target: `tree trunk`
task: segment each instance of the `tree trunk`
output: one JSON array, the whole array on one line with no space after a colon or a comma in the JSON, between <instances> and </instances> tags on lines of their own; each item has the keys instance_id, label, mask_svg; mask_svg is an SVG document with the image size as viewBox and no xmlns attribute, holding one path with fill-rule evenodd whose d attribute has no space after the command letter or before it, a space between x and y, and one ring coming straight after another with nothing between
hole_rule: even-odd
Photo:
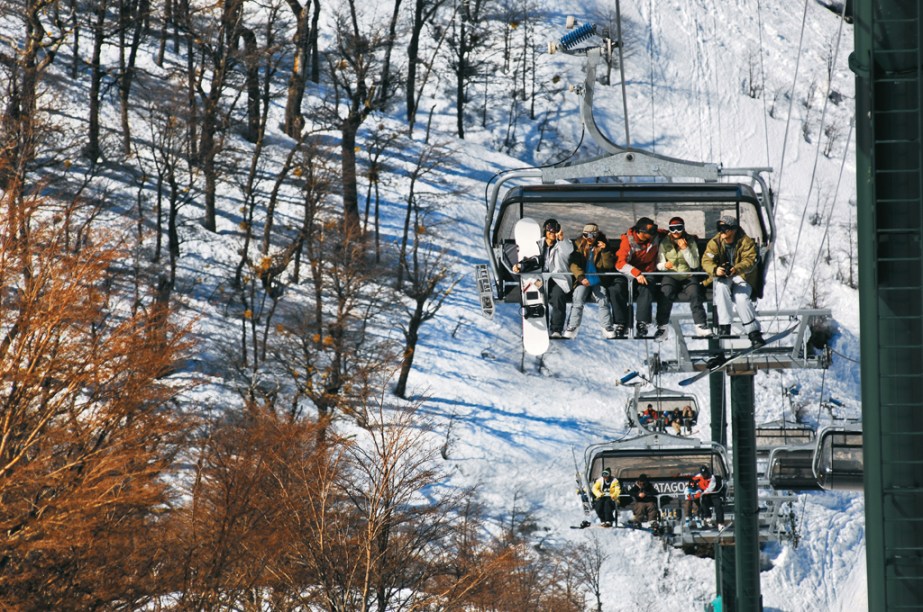
<instances>
[{"instance_id":1,"label":"tree trunk","mask_svg":"<svg viewBox=\"0 0 923 612\"><path fill-rule=\"evenodd\" d=\"M91 162L95 163L100 160L101 154L99 139L99 119L100 105L99 98L101 86L101 51L104 40L104 29L107 6L107 0L98 0L96 6L94 28L94 40L92 52L88 118L88 126L87 143L84 149L84 153Z\"/></svg>"},{"instance_id":2,"label":"tree trunk","mask_svg":"<svg viewBox=\"0 0 923 612\"><path fill-rule=\"evenodd\" d=\"M353 117L347 117L341 124L341 168L344 232L347 237L356 238L361 234L361 222L359 212L358 200L356 146L356 138L359 125Z\"/></svg>"},{"instance_id":3,"label":"tree trunk","mask_svg":"<svg viewBox=\"0 0 923 612\"><path fill-rule=\"evenodd\" d=\"M311 81L315 83L320 83L320 58L318 40L318 25L321 8L320 0L314 0L309 42L311 62Z\"/></svg>"},{"instance_id":4,"label":"tree trunk","mask_svg":"<svg viewBox=\"0 0 923 612\"><path fill-rule=\"evenodd\" d=\"M467 45L467 31L465 19L462 18L459 26L460 31L457 56L456 79L456 112L457 134L460 139L464 139L464 119L465 97L465 75L467 67L467 58L468 54Z\"/></svg>"},{"instance_id":5,"label":"tree trunk","mask_svg":"<svg viewBox=\"0 0 923 612\"><path fill-rule=\"evenodd\" d=\"M396 28L399 15L399 11L402 0L394 0L394 4L385 45L383 63L379 90L378 92L379 102L385 105L390 95L390 70L391 56L396 38Z\"/></svg>"},{"instance_id":6,"label":"tree trunk","mask_svg":"<svg viewBox=\"0 0 923 612\"><path fill-rule=\"evenodd\" d=\"M423 312L424 302L417 300L416 307L413 315L408 322L408 328L405 334L405 346L398 380L394 391L395 395L401 398L405 398L407 383L413 363L416 346L418 342L418 335L420 327L423 321Z\"/></svg>"},{"instance_id":7,"label":"tree trunk","mask_svg":"<svg viewBox=\"0 0 923 612\"><path fill-rule=\"evenodd\" d=\"M70 21L72 28L73 41L72 42L72 57L70 74L72 79L76 80L77 78L81 61L80 50L80 22L78 13L77 0L69 0L70 14Z\"/></svg>"},{"instance_id":8,"label":"tree trunk","mask_svg":"<svg viewBox=\"0 0 923 612\"><path fill-rule=\"evenodd\" d=\"M413 15L413 19L408 47L408 61L406 83L405 82L408 126L408 132L412 134L416 116L417 97L416 88L416 78L420 38L423 26L423 13L425 0L415 0Z\"/></svg>"},{"instance_id":9,"label":"tree trunk","mask_svg":"<svg viewBox=\"0 0 923 612\"><path fill-rule=\"evenodd\" d=\"M135 71L137 52L140 45L146 14L149 10L149 0L137 0L136 4L127 4L127 9L121 9L122 26L120 30L120 38L124 38L124 32L133 25L128 56L126 60L124 53L125 46L123 41L120 45L120 68L121 78L119 83L120 113L123 136L123 152L126 156L131 154L131 137L129 115L130 92Z\"/></svg>"},{"instance_id":10,"label":"tree trunk","mask_svg":"<svg viewBox=\"0 0 923 612\"><path fill-rule=\"evenodd\" d=\"M246 78L247 92L247 125L245 137L250 143L255 143L259 137L261 131L260 126L260 96L259 65L256 36L249 28L241 28L241 34L245 47Z\"/></svg>"},{"instance_id":11,"label":"tree trunk","mask_svg":"<svg viewBox=\"0 0 923 612\"><path fill-rule=\"evenodd\" d=\"M304 128L305 121L301 111L307 75L307 57L309 45L308 4L301 6L293 0L290 5L295 13L296 25L296 32L294 38L293 66L288 84L285 114L284 131L290 138L297 138Z\"/></svg>"}]
</instances>

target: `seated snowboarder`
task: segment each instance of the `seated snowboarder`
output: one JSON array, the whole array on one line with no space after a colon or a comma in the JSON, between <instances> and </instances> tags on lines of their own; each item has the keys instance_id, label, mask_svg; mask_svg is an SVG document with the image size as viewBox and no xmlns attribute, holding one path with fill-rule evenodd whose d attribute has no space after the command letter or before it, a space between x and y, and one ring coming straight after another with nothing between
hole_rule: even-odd
<instances>
[{"instance_id":1,"label":"seated snowboarder","mask_svg":"<svg viewBox=\"0 0 923 612\"><path fill-rule=\"evenodd\" d=\"M618 479L612 478L611 468L605 468L602 472L601 477L596 480L592 488L592 492L594 497L593 504L598 517L603 527L612 527L617 522L615 512L616 512L618 496L622 493Z\"/></svg>"}]
</instances>

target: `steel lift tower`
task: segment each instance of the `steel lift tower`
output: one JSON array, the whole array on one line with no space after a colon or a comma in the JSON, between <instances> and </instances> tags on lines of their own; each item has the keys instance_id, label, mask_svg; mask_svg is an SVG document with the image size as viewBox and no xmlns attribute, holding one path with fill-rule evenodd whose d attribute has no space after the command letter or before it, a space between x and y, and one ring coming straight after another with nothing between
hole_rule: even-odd
<instances>
[{"instance_id":1,"label":"steel lift tower","mask_svg":"<svg viewBox=\"0 0 923 612\"><path fill-rule=\"evenodd\" d=\"M919 512L923 505L923 266L923 184L921 140L921 114L923 57L921 53L921 3L917 0L857 0L853 3L855 50L849 60L856 80L857 171L862 400L863 408L868 610L923 609L923 521Z\"/></svg>"}]
</instances>

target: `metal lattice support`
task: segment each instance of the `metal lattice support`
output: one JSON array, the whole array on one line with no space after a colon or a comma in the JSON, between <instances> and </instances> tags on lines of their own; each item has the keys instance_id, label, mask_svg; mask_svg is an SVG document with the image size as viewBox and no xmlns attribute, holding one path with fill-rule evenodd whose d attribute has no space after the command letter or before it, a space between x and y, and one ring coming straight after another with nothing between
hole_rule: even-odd
<instances>
[{"instance_id":1,"label":"metal lattice support","mask_svg":"<svg viewBox=\"0 0 923 612\"><path fill-rule=\"evenodd\" d=\"M855 51L849 62L856 75L857 173L862 396L863 413L868 589L869 610L918 609L923 601L923 526L918 515L923 503L923 387L919 382L923 367L923 178L921 171L923 134L921 34L920 3L901 0L865 0L855 2Z\"/></svg>"}]
</instances>

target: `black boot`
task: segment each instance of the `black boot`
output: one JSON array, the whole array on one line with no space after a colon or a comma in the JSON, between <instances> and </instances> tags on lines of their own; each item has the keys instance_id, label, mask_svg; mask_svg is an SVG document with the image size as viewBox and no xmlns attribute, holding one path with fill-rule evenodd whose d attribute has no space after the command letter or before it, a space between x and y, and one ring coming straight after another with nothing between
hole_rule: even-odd
<instances>
[{"instance_id":1,"label":"black boot","mask_svg":"<svg viewBox=\"0 0 923 612\"><path fill-rule=\"evenodd\" d=\"M764 346L766 343L762 335L761 331L757 331L749 332L748 337L750 341L752 347L757 348Z\"/></svg>"}]
</instances>

